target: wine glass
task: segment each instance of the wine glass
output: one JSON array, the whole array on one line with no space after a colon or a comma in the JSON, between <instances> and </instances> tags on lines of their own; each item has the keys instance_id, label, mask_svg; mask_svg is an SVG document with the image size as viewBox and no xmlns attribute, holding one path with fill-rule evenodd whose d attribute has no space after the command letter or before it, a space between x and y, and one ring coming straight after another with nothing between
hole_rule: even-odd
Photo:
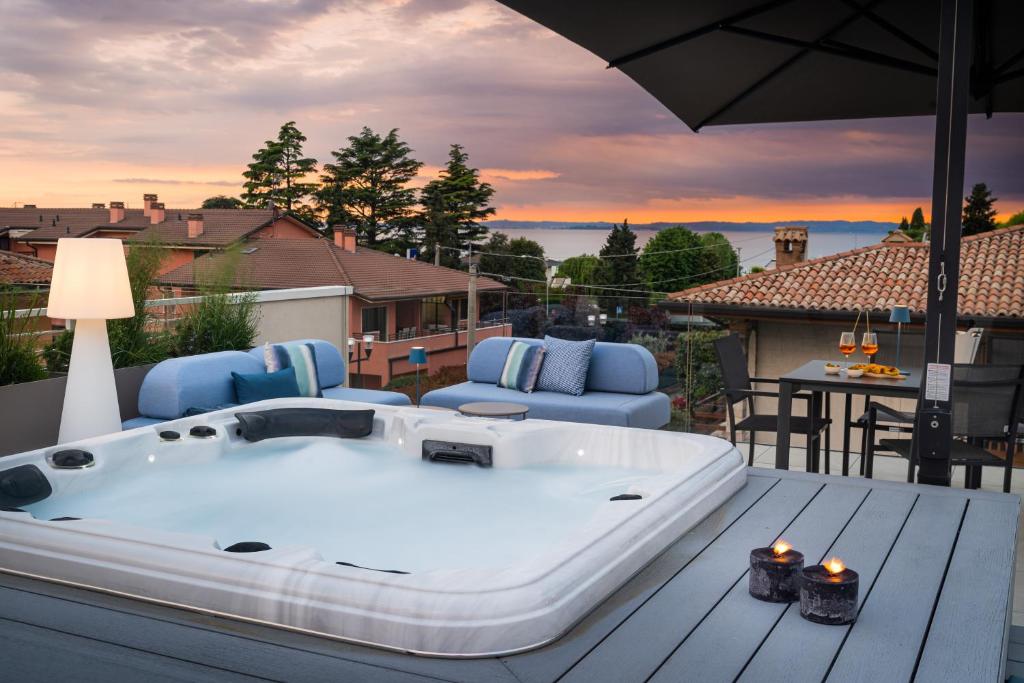
<instances>
[{"instance_id":1,"label":"wine glass","mask_svg":"<svg viewBox=\"0 0 1024 683\"><path fill-rule=\"evenodd\" d=\"M854 333L852 332L842 332L839 342L839 351L845 356L848 366L849 364L849 356L857 350L856 341Z\"/></svg>"},{"instance_id":2,"label":"wine glass","mask_svg":"<svg viewBox=\"0 0 1024 683\"><path fill-rule=\"evenodd\" d=\"M868 361L872 363L872 357L877 353L879 348L878 344L877 333L871 332L865 332L862 337L861 344L861 351L868 357Z\"/></svg>"}]
</instances>

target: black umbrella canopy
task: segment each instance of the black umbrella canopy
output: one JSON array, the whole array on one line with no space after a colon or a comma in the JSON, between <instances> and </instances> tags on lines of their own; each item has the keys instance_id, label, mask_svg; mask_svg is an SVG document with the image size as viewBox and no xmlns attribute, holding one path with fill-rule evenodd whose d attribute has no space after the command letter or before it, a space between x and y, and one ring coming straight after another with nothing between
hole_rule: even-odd
<instances>
[{"instance_id":1,"label":"black umbrella canopy","mask_svg":"<svg viewBox=\"0 0 1024 683\"><path fill-rule=\"evenodd\" d=\"M499 0L506 5L584 47L628 75L694 130L713 125L888 117L936 114L940 0L688 0ZM1024 112L1024 0L977 0L974 7L970 112Z\"/></svg>"}]
</instances>

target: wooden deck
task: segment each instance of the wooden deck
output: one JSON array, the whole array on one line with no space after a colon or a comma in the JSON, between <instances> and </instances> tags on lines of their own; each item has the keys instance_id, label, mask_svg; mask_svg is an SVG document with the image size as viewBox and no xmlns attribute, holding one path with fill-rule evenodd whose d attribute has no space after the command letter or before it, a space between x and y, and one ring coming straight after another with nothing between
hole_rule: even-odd
<instances>
[{"instance_id":1,"label":"wooden deck","mask_svg":"<svg viewBox=\"0 0 1024 683\"><path fill-rule=\"evenodd\" d=\"M0 573L0 679L7 681L217 680L358 681L494 681L512 683L564 681L867 681L997 681L1020 665L1022 644L1008 643L1019 505L1017 496L759 469L751 470L747 486L650 564L562 639L540 650L505 658L461 661L418 658ZM797 606L760 603L746 593L747 554L752 547L767 545L781 534L814 561L836 553L861 575L861 613L853 627L819 626L800 619Z\"/></svg>"}]
</instances>

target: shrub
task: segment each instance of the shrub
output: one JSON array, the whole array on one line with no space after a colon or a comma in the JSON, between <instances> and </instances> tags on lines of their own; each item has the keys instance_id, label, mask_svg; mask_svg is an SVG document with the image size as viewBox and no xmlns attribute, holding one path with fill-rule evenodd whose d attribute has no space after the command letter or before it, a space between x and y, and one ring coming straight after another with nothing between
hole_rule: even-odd
<instances>
[{"instance_id":1,"label":"shrub","mask_svg":"<svg viewBox=\"0 0 1024 683\"><path fill-rule=\"evenodd\" d=\"M600 328L587 326L565 325L552 325L544 332L547 336L570 341L583 341L591 339L599 339L601 334Z\"/></svg>"},{"instance_id":2,"label":"shrub","mask_svg":"<svg viewBox=\"0 0 1024 683\"><path fill-rule=\"evenodd\" d=\"M700 330L680 334L677 341L676 370L679 383L686 389L687 383L687 371L692 368L692 374L689 378L689 397L691 405L718 391L722 385L722 379L713 345L714 340L724 335L724 332L716 330ZM688 347L690 352L690 364L688 360Z\"/></svg>"},{"instance_id":3,"label":"shrub","mask_svg":"<svg viewBox=\"0 0 1024 683\"><path fill-rule=\"evenodd\" d=\"M177 355L182 356L229 350L246 350L252 347L257 334L260 315L255 294L251 292L236 294L231 292L238 280L237 276L239 255L236 249L227 251L214 261L214 265L197 275L201 299L179 320L174 332L174 347Z\"/></svg>"},{"instance_id":4,"label":"shrub","mask_svg":"<svg viewBox=\"0 0 1024 683\"><path fill-rule=\"evenodd\" d=\"M512 335L518 337L525 337L536 338L540 337L546 320L544 308L535 306L529 308L508 310L509 321L512 326Z\"/></svg>"},{"instance_id":5,"label":"shrub","mask_svg":"<svg viewBox=\"0 0 1024 683\"><path fill-rule=\"evenodd\" d=\"M641 345L655 355L666 352L669 346L669 342L668 338L662 335L650 335L641 333L633 335L630 339L629 343Z\"/></svg>"},{"instance_id":6,"label":"shrub","mask_svg":"<svg viewBox=\"0 0 1024 683\"><path fill-rule=\"evenodd\" d=\"M0 385L20 383L43 379L47 376L37 354L34 337L31 333L30 318L16 318L17 304L22 293L12 288L0 288ZM37 298L32 296L28 308L38 307Z\"/></svg>"}]
</instances>

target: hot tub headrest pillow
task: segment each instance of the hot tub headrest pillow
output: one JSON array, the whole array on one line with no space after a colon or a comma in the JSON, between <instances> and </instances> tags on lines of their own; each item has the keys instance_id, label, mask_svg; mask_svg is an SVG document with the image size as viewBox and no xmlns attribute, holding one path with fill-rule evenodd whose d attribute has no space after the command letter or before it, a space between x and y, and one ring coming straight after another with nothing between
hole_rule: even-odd
<instances>
[{"instance_id":1,"label":"hot tub headrest pillow","mask_svg":"<svg viewBox=\"0 0 1024 683\"><path fill-rule=\"evenodd\" d=\"M34 465L21 465L0 472L0 507L7 508L15 508L41 501L51 495L52 489L49 482L43 473Z\"/></svg>"},{"instance_id":2,"label":"hot tub headrest pillow","mask_svg":"<svg viewBox=\"0 0 1024 683\"><path fill-rule=\"evenodd\" d=\"M360 438L369 435L373 428L374 410L345 410L310 408L281 408L268 410L236 413L236 417L239 421L238 434L248 441L255 442L270 438L293 436L323 436L343 438Z\"/></svg>"}]
</instances>

